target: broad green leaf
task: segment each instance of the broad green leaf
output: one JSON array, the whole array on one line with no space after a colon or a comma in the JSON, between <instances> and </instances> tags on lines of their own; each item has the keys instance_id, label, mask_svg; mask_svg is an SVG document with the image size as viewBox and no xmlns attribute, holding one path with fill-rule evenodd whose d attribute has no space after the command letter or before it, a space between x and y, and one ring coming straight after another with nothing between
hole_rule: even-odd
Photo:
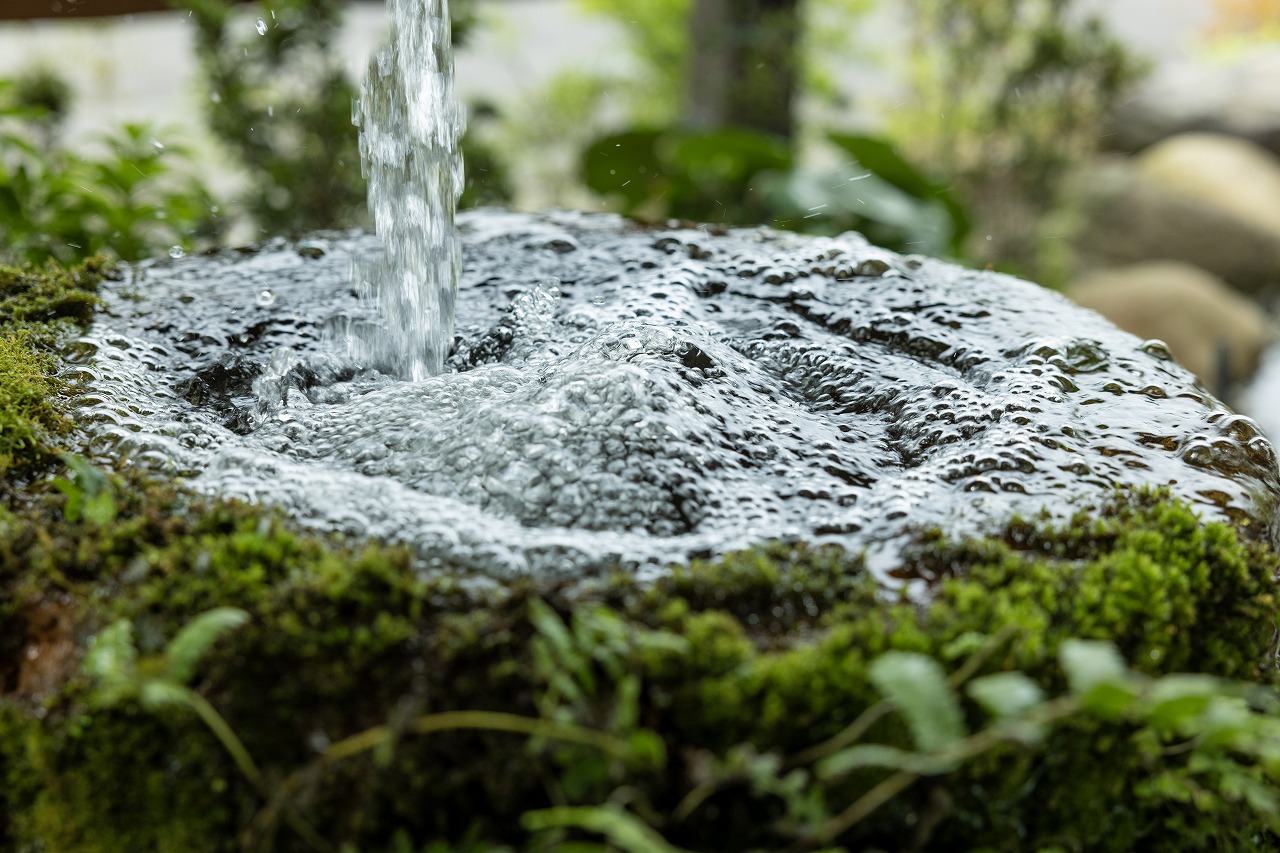
<instances>
[{"instance_id":1,"label":"broad green leaf","mask_svg":"<svg viewBox=\"0 0 1280 853\"><path fill-rule=\"evenodd\" d=\"M615 847L627 853L681 853L680 849L670 844L655 830L630 813L617 806L601 806L597 807L560 807L528 812L521 816L521 824L530 831L538 831L561 828L574 828L603 835Z\"/></svg>"},{"instance_id":2,"label":"broad green leaf","mask_svg":"<svg viewBox=\"0 0 1280 853\"><path fill-rule=\"evenodd\" d=\"M169 677L177 684L186 684L194 675L197 664L215 642L225 634L245 624L250 618L245 611L230 607L214 609L200 614L181 629L168 644L165 652Z\"/></svg>"},{"instance_id":3,"label":"broad green leaf","mask_svg":"<svg viewBox=\"0 0 1280 853\"><path fill-rule=\"evenodd\" d=\"M1176 729L1203 715L1212 703L1221 696L1226 686L1224 682L1211 676L1194 674L1173 674L1162 677L1152 684L1146 698L1147 709L1146 716L1149 723L1156 726Z\"/></svg>"},{"instance_id":4,"label":"broad green leaf","mask_svg":"<svg viewBox=\"0 0 1280 853\"><path fill-rule=\"evenodd\" d=\"M657 144L664 131L656 130L633 130L600 138L583 152L581 162L583 180L589 188L603 195L617 195L623 197L624 211L631 212L658 193L665 169L657 153Z\"/></svg>"},{"instance_id":5,"label":"broad green leaf","mask_svg":"<svg viewBox=\"0 0 1280 853\"><path fill-rule=\"evenodd\" d=\"M968 694L986 710L996 717L1008 717L1022 713L1044 701L1043 691L1032 679L1020 672L1004 672L973 679L966 687Z\"/></svg>"},{"instance_id":6,"label":"broad green leaf","mask_svg":"<svg viewBox=\"0 0 1280 853\"><path fill-rule=\"evenodd\" d=\"M937 203L946 210L951 221L951 245L955 251L961 246L971 227L971 221L967 210L946 186L928 178L903 158L892 144L883 139L859 135L837 133L829 136L832 142L851 154L858 163L885 181L915 197Z\"/></svg>"},{"instance_id":7,"label":"broad green leaf","mask_svg":"<svg viewBox=\"0 0 1280 853\"><path fill-rule=\"evenodd\" d=\"M917 748L923 752L936 751L964 737L966 733L960 708L941 668L934 660L923 655L903 652L888 652L874 661L869 668L870 679L885 697L896 704L907 719Z\"/></svg>"},{"instance_id":8,"label":"broad green leaf","mask_svg":"<svg viewBox=\"0 0 1280 853\"><path fill-rule=\"evenodd\" d=\"M733 182L744 181L756 173L769 170L782 171L789 169L792 161L790 151L785 143L766 134L739 128L728 128L692 134L667 134L659 143L661 152L668 153L670 161L698 181L708 180Z\"/></svg>"},{"instance_id":9,"label":"broad green leaf","mask_svg":"<svg viewBox=\"0 0 1280 853\"><path fill-rule=\"evenodd\" d=\"M1102 641L1066 640L1061 645L1059 651L1059 661L1066 676L1070 690L1077 694L1085 694L1100 684L1124 681L1128 675L1128 669L1114 644Z\"/></svg>"},{"instance_id":10,"label":"broad green leaf","mask_svg":"<svg viewBox=\"0 0 1280 853\"><path fill-rule=\"evenodd\" d=\"M868 767L880 767L924 775L933 775L952 771L956 765L955 760L945 756L916 753L881 744L862 744L841 751L821 761L816 768L817 775L825 780L841 777L856 769Z\"/></svg>"},{"instance_id":11,"label":"broad green leaf","mask_svg":"<svg viewBox=\"0 0 1280 853\"><path fill-rule=\"evenodd\" d=\"M891 143L883 139L859 135L835 133L828 136L833 142L851 154L862 166L891 184L918 198L930 197L936 188L936 184L905 160Z\"/></svg>"}]
</instances>

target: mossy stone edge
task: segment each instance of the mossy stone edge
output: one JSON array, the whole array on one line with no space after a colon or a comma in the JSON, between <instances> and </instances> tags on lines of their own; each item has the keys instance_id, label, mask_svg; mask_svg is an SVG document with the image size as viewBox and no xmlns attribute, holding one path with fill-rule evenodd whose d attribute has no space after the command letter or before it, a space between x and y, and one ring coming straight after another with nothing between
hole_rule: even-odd
<instances>
[{"instance_id":1,"label":"mossy stone edge","mask_svg":"<svg viewBox=\"0 0 1280 853\"><path fill-rule=\"evenodd\" d=\"M96 263L74 272L0 270L0 431L5 500L0 523L0 849L23 851L311 850L284 817L299 814L337 850L538 849L521 818L533 808L612 801L646 818L671 844L694 850L786 849L786 796L723 769L774 752L783 760L840 731L880 698L868 679L868 663L890 649L923 653L954 672L992 635L1009 632L979 671L1022 670L1050 691L1061 687L1056 650L1067 637L1108 639L1145 673L1196 672L1271 684L1277 680L1267 649L1275 628L1277 559L1270 551L1156 493L1129 493L1066 524L1014 519L998 537L963 543L924 531L901 567L933 590L926 605L896 599L875 587L855 555L800 545L773 545L684 568L649 586L620 574L588 585L521 580L502 584L415 570L405 550L307 534L269 510L202 499L129 472L111 474L109 518L70 512L51 478L64 473L56 450L71 430L55 349L72 328L89 320L95 281L110 268ZM1004 746L950 773L922 779L837 840L848 849L1274 849L1276 839L1244 804L1224 795L1184 804L1143 791L1154 760L1126 724L1062 726L1038 749ZM227 605L244 609L251 621L215 644L191 685L232 727L276 791L288 779L284 802L266 802L201 720L180 705L152 712L135 703L97 705L81 661L95 634L118 619L131 621L144 667L196 615ZM662 747L630 762L558 740L471 729L415 734L405 721L447 711L498 711L574 724L629 739L654 732ZM336 763L317 760L328 744L384 724L400 735L380 748ZM884 778L881 770L841 778L819 792L833 813ZM908 746L907 729L891 714L866 733L869 741ZM722 783L686 816L680 805L713 771Z\"/></svg>"}]
</instances>

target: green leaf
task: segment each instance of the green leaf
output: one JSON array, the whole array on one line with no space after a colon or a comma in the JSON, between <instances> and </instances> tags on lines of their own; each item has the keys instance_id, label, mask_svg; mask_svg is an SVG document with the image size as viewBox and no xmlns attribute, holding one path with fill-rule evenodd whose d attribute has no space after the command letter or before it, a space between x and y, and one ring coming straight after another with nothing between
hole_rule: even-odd
<instances>
[{"instance_id":1,"label":"green leaf","mask_svg":"<svg viewBox=\"0 0 1280 853\"><path fill-rule=\"evenodd\" d=\"M862 166L889 183L918 198L926 198L932 196L939 186L923 175L900 155L892 144L885 140L867 136L835 133L829 136L830 140L852 155Z\"/></svg>"},{"instance_id":2,"label":"green leaf","mask_svg":"<svg viewBox=\"0 0 1280 853\"><path fill-rule=\"evenodd\" d=\"M1146 718L1148 723L1163 728L1178 729L1188 724L1205 713L1214 701L1225 697L1226 683L1212 676L1195 674L1173 674L1162 677L1153 683L1146 697Z\"/></svg>"},{"instance_id":3,"label":"green leaf","mask_svg":"<svg viewBox=\"0 0 1280 853\"><path fill-rule=\"evenodd\" d=\"M1085 694L1100 684L1124 682L1130 674L1115 644L1103 641L1067 640L1061 644L1059 651L1059 661L1066 676L1070 690L1077 694Z\"/></svg>"},{"instance_id":4,"label":"green leaf","mask_svg":"<svg viewBox=\"0 0 1280 853\"><path fill-rule=\"evenodd\" d=\"M196 665L216 641L225 634L245 624L250 617L244 610L226 607L213 609L199 615L181 629L170 642L165 651L168 675L176 684L185 684L194 676Z\"/></svg>"},{"instance_id":5,"label":"green leaf","mask_svg":"<svg viewBox=\"0 0 1280 853\"><path fill-rule=\"evenodd\" d=\"M971 228L971 220L967 210L946 186L928 178L903 158L892 144L885 140L867 136L837 133L829 135L829 139L849 153L864 167L883 180L915 197L937 203L945 209L951 221L951 244L954 251L958 251Z\"/></svg>"},{"instance_id":6,"label":"green leaf","mask_svg":"<svg viewBox=\"0 0 1280 853\"><path fill-rule=\"evenodd\" d=\"M97 633L87 651L83 666L86 673L95 680L95 698L101 704L110 706L134 694L137 686L137 675L136 671L137 651L133 641L133 626L129 620L118 620Z\"/></svg>"},{"instance_id":7,"label":"green leaf","mask_svg":"<svg viewBox=\"0 0 1280 853\"><path fill-rule=\"evenodd\" d=\"M613 846L627 853L683 853L680 849L668 843L659 833L635 816L619 807L610 805L597 807L560 807L528 812L521 816L521 824L530 831L540 831L562 828L575 828L604 835Z\"/></svg>"},{"instance_id":8,"label":"green leaf","mask_svg":"<svg viewBox=\"0 0 1280 853\"><path fill-rule=\"evenodd\" d=\"M964 737L966 733L960 708L941 668L933 659L920 654L892 651L876 659L869 668L869 678L885 697L896 704L907 719L917 748L924 752L936 751Z\"/></svg>"},{"instance_id":9,"label":"green leaf","mask_svg":"<svg viewBox=\"0 0 1280 853\"><path fill-rule=\"evenodd\" d=\"M563 620L553 609L544 602L535 598L528 602L528 614L530 622L538 633L548 644L555 656L562 659L576 656L574 640Z\"/></svg>"},{"instance_id":10,"label":"green leaf","mask_svg":"<svg viewBox=\"0 0 1280 853\"><path fill-rule=\"evenodd\" d=\"M117 510L116 502L112 491L108 489L87 499L84 503L82 509L83 518L89 522L100 525L108 524L115 519Z\"/></svg>"},{"instance_id":11,"label":"green leaf","mask_svg":"<svg viewBox=\"0 0 1280 853\"><path fill-rule=\"evenodd\" d=\"M1138 704L1140 697L1139 685L1135 682L1104 682L1094 686L1081 696L1081 708L1099 717L1106 719L1119 719L1128 715Z\"/></svg>"},{"instance_id":12,"label":"green leaf","mask_svg":"<svg viewBox=\"0 0 1280 853\"><path fill-rule=\"evenodd\" d=\"M121 673L131 673L138 655L133 643L132 624L129 620L118 620L100 631L94 638L85 656L84 667L88 674L95 677L105 677Z\"/></svg>"},{"instance_id":13,"label":"green leaf","mask_svg":"<svg viewBox=\"0 0 1280 853\"><path fill-rule=\"evenodd\" d=\"M632 212L647 200L659 194L665 169L658 155L657 144L664 132L659 130L631 130L601 138L587 148L582 154L581 165L584 182L592 190L603 195L617 195L623 199L624 212Z\"/></svg>"},{"instance_id":14,"label":"green leaf","mask_svg":"<svg viewBox=\"0 0 1280 853\"><path fill-rule=\"evenodd\" d=\"M986 710L994 716L1003 718L1020 714L1043 702L1045 697L1043 691L1032 679L1020 672L1003 672L973 679L966 687L968 694Z\"/></svg>"},{"instance_id":15,"label":"green leaf","mask_svg":"<svg viewBox=\"0 0 1280 853\"><path fill-rule=\"evenodd\" d=\"M955 769L956 761L944 755L934 755L911 752L880 744L861 744L841 751L821 761L815 769L820 779L829 780L841 777L856 769L868 767L878 767L904 771L921 775L934 775L948 772Z\"/></svg>"},{"instance_id":16,"label":"green leaf","mask_svg":"<svg viewBox=\"0 0 1280 853\"><path fill-rule=\"evenodd\" d=\"M627 742L629 754L629 762L639 767L662 769L666 763L666 748L665 743L657 733L646 729L640 729L630 733L627 737Z\"/></svg>"},{"instance_id":17,"label":"green leaf","mask_svg":"<svg viewBox=\"0 0 1280 853\"><path fill-rule=\"evenodd\" d=\"M788 147L781 141L769 135L739 128L728 128L692 134L668 134L663 141L672 163L698 181L741 182L762 171L785 171L791 167L792 158Z\"/></svg>"},{"instance_id":18,"label":"green leaf","mask_svg":"<svg viewBox=\"0 0 1280 853\"><path fill-rule=\"evenodd\" d=\"M106 474L82 457L64 452L60 457L72 472L72 479L58 478L53 481L54 487L68 497L62 512L67 521L75 522L81 519L100 524L108 523L115 518L116 506L113 492Z\"/></svg>"}]
</instances>

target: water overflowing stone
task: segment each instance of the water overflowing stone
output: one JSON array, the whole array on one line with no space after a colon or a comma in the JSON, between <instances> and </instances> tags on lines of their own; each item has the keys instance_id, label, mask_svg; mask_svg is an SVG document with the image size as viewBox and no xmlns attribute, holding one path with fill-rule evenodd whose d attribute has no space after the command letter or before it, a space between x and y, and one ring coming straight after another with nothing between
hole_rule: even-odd
<instances>
[{"instance_id":1,"label":"water overflowing stone","mask_svg":"<svg viewBox=\"0 0 1280 853\"><path fill-rule=\"evenodd\" d=\"M453 93L453 61L447 0L389 0L391 42L371 63L364 88L352 114L359 127L362 170L368 182L368 205L385 250L379 257L357 264L354 275L362 291L376 302L384 320L382 328L361 327L345 331L350 351L360 360L415 380L440 372L451 342L460 250L453 214L464 185L459 141L466 121Z\"/></svg>"},{"instance_id":2,"label":"water overflowing stone","mask_svg":"<svg viewBox=\"0 0 1280 853\"><path fill-rule=\"evenodd\" d=\"M908 534L933 525L956 535L990 530L1015 512L1065 515L1104 500L1117 485L1165 485L1212 517L1225 518L1274 540L1278 480L1273 449L1254 426L1207 395L1157 342L1142 342L1048 291L1015 279L876 249L857 236L810 238L764 230L648 229L609 215L530 215L487 211L460 217L465 249L454 343L439 375L414 382L351 358L334 331L380 327L376 311L349 285L348 266L378 262L382 244L369 234L325 235L321 254L278 240L257 251L151 261L105 292L108 307L80 351L91 376L80 417L93 440L120 459L183 478L198 490L272 504L317 527L409 544L426 564L449 564L496 574L591 574L620 563L638 572L767 540L798 538L865 550L887 583Z\"/></svg>"}]
</instances>

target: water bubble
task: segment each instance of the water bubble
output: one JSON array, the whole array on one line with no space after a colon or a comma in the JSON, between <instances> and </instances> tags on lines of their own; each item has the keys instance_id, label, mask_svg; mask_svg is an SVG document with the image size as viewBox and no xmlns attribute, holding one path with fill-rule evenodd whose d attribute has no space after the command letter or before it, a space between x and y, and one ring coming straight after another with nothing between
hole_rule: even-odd
<instances>
[{"instance_id":1,"label":"water bubble","mask_svg":"<svg viewBox=\"0 0 1280 853\"><path fill-rule=\"evenodd\" d=\"M274 304L277 298L275 293L270 290L261 290L255 298L255 303L259 306L266 307Z\"/></svg>"},{"instance_id":2,"label":"water bubble","mask_svg":"<svg viewBox=\"0 0 1280 853\"><path fill-rule=\"evenodd\" d=\"M168 252L170 258L179 259L185 256L185 250L179 245L173 245Z\"/></svg>"},{"instance_id":3,"label":"water bubble","mask_svg":"<svg viewBox=\"0 0 1280 853\"><path fill-rule=\"evenodd\" d=\"M265 35L267 31L267 24L263 19L259 18L256 22L256 29L259 35Z\"/></svg>"}]
</instances>

